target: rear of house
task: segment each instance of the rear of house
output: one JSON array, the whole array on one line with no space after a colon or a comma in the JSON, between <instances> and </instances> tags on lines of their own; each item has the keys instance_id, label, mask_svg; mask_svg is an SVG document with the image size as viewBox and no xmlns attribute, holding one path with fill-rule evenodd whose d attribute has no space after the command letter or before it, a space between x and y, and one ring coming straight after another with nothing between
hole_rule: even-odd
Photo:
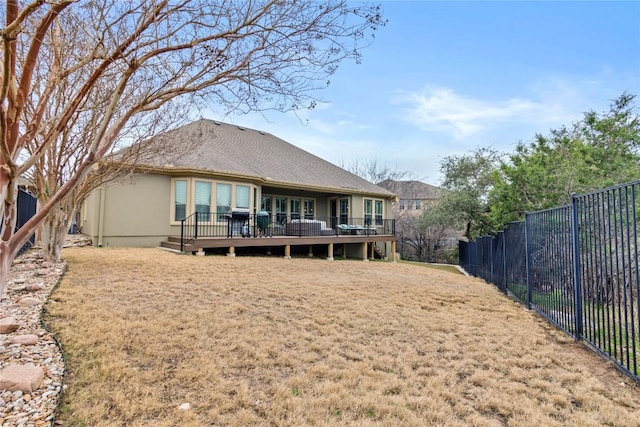
<instances>
[{"instance_id":1,"label":"rear of house","mask_svg":"<svg viewBox=\"0 0 640 427\"><path fill-rule=\"evenodd\" d=\"M370 234L393 234L393 219L392 204L395 199L394 194L267 133L208 120L200 120L157 137L149 144L127 178L96 190L87 199L81 209L79 227L98 246L158 246L172 236L185 234L185 224L196 225L201 232L213 237L233 237L246 231L250 235L263 234L267 236L308 235ZM266 218L267 225L257 230L259 214ZM385 244L385 252L391 252L391 244Z\"/></svg>"}]
</instances>

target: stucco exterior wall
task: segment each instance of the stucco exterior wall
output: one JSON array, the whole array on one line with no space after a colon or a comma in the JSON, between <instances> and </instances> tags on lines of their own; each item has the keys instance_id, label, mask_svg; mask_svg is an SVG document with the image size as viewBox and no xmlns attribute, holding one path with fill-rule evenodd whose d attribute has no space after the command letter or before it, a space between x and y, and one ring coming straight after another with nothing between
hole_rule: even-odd
<instances>
[{"instance_id":1,"label":"stucco exterior wall","mask_svg":"<svg viewBox=\"0 0 640 427\"><path fill-rule=\"evenodd\" d=\"M172 220L172 192L175 180L188 180L187 216L194 212L194 181L199 180L209 180L212 184L214 191L216 182L232 183L251 186L250 206L260 210L260 198L262 194L292 197L315 200L315 218L327 219L330 215L330 199L336 200L336 196L313 191L265 187L261 188L257 183L216 178L183 177L173 178L169 175L149 174L135 175L119 183L106 186L93 192L86 200L81 210L80 231L92 238L93 246L110 246L153 247L158 246L170 236L180 236L180 222ZM349 198L349 216L359 222L364 218L364 199L383 200L383 217L387 219L392 218L391 200L352 194ZM349 256L363 257L361 247L349 248ZM215 209L215 194L212 194L212 209Z\"/></svg>"},{"instance_id":2,"label":"stucco exterior wall","mask_svg":"<svg viewBox=\"0 0 640 427\"><path fill-rule=\"evenodd\" d=\"M157 246L171 234L179 234L179 227L172 227L169 222L170 210L171 180L169 176L151 174L133 175L120 183L110 185L94 191L86 201L83 207L85 211L81 231L91 237L94 246L123 246L152 247Z\"/></svg>"}]
</instances>

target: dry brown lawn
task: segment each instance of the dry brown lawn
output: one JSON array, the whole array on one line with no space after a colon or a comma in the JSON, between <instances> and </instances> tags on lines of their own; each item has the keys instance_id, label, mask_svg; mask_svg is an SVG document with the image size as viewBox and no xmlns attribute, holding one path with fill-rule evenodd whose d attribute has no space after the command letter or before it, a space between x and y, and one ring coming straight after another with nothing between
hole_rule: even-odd
<instances>
[{"instance_id":1,"label":"dry brown lawn","mask_svg":"<svg viewBox=\"0 0 640 427\"><path fill-rule=\"evenodd\" d=\"M156 249L80 249L66 249L63 255L69 262L69 270L48 304L47 320L62 342L68 361L67 389L59 418L65 426L408 426L636 426L640 424L640 392L637 386L606 362L480 280L410 264L271 257L205 257L181 256ZM191 404L188 410L178 409L184 403Z\"/></svg>"}]
</instances>

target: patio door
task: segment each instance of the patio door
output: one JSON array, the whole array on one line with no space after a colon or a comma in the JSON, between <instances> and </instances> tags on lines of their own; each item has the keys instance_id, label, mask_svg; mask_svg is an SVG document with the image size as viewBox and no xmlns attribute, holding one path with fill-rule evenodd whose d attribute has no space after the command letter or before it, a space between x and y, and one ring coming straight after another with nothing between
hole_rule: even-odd
<instances>
[{"instance_id":1,"label":"patio door","mask_svg":"<svg viewBox=\"0 0 640 427\"><path fill-rule=\"evenodd\" d=\"M276 219L277 223L282 224L286 223L287 217L287 198L280 197L276 197L275 199L276 203Z\"/></svg>"},{"instance_id":2,"label":"patio door","mask_svg":"<svg viewBox=\"0 0 640 427\"><path fill-rule=\"evenodd\" d=\"M336 217L338 216L337 211L337 199L331 199L329 202L330 209L329 213L330 219L330 227L335 229L337 222L338 218Z\"/></svg>"},{"instance_id":3,"label":"patio door","mask_svg":"<svg viewBox=\"0 0 640 427\"><path fill-rule=\"evenodd\" d=\"M343 199L339 199L339 224L348 224L349 222L349 199L347 198L341 198Z\"/></svg>"}]
</instances>

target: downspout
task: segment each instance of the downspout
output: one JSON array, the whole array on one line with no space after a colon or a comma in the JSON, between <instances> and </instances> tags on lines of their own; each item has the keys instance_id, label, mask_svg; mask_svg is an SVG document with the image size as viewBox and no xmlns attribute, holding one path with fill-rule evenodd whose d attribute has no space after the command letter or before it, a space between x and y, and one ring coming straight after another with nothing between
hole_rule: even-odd
<instances>
[{"instance_id":1,"label":"downspout","mask_svg":"<svg viewBox=\"0 0 640 427\"><path fill-rule=\"evenodd\" d=\"M103 186L100 189L99 209L98 232L98 241L97 246L102 248L103 244L104 224L105 211L106 197L106 190Z\"/></svg>"}]
</instances>

